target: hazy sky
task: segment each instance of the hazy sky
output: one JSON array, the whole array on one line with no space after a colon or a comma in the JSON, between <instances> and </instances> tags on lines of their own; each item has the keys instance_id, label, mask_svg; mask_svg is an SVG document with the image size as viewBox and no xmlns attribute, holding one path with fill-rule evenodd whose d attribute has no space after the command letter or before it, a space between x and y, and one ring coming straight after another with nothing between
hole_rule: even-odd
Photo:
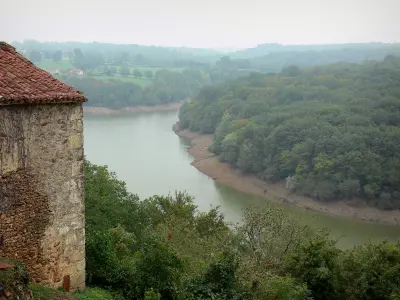
<instances>
[{"instance_id":1,"label":"hazy sky","mask_svg":"<svg viewBox=\"0 0 400 300\"><path fill-rule=\"evenodd\" d=\"M381 41L386 42L400 42L400 0L61 0L0 0L0 40L11 41L31 38L43 41L94 41L154 45L204 47L234 47L241 48L254 46L263 43L304 44Z\"/></svg>"}]
</instances>

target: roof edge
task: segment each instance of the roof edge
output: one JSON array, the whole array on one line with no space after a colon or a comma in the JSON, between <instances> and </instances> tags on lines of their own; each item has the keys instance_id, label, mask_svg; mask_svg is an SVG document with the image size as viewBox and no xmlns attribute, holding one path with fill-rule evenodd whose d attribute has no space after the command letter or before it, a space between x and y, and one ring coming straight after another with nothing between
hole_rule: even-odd
<instances>
[{"instance_id":1,"label":"roof edge","mask_svg":"<svg viewBox=\"0 0 400 300\"><path fill-rule=\"evenodd\" d=\"M78 90L56 78L47 71L42 69L35 65L28 59L19 53L12 45L0 40L0 49L1 59L6 61L5 70L0 70L0 78L2 79L7 74L7 67L14 64L20 68L18 70L26 68L33 68L29 70L36 76L36 80L30 79L25 76L23 79L27 82L28 88L14 93L12 90L15 86L8 88L1 84L0 93L0 106L4 106L30 104L54 104L58 103L62 104L69 103L80 103L87 102L88 100L81 91ZM45 82L43 93L30 93L41 84L36 82L42 80ZM10 71L10 78L18 78L12 73L14 72ZM1 60L0 65L5 65ZM8 66L6 62L11 62ZM15 81L11 83L15 85ZM10 82L13 80L7 80Z\"/></svg>"},{"instance_id":2,"label":"roof edge","mask_svg":"<svg viewBox=\"0 0 400 300\"><path fill-rule=\"evenodd\" d=\"M16 48L11 45L3 41L0 41L0 49L6 51L13 53L16 53Z\"/></svg>"},{"instance_id":3,"label":"roof edge","mask_svg":"<svg viewBox=\"0 0 400 300\"><path fill-rule=\"evenodd\" d=\"M82 95L74 97L49 97L27 98L23 97L19 98L9 98L1 97L0 95L0 107L4 106L23 105L30 105L35 104L33 105L39 104L37 105L54 104L70 104L74 103L78 104L81 103L81 104L88 101L88 99Z\"/></svg>"}]
</instances>

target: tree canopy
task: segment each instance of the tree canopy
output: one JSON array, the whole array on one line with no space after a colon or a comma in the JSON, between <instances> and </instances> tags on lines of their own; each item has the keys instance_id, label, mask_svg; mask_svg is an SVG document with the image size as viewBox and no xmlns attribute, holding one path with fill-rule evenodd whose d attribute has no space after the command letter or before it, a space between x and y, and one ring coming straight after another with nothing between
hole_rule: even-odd
<instances>
[{"instance_id":1,"label":"tree canopy","mask_svg":"<svg viewBox=\"0 0 400 300\"><path fill-rule=\"evenodd\" d=\"M362 245L348 250L338 249L334 240L330 239L327 231L315 232L303 224L301 220L281 209L267 203L261 207L249 207L243 214L242 223L235 226L229 225L216 207L201 213L188 194L177 192L173 195L155 196L142 200L127 191L125 184L105 167L85 161L86 238L87 285L106 288L121 299L174 299L178 300L221 299L254 300L275 299L292 300L327 299L396 299L400 294L400 279L398 272L400 265L400 245L386 243Z\"/></svg>"},{"instance_id":2,"label":"tree canopy","mask_svg":"<svg viewBox=\"0 0 400 300\"><path fill-rule=\"evenodd\" d=\"M244 172L254 173L267 181L278 181L290 178L294 182L295 192L324 201L332 201L345 198L360 197L365 198L371 204L385 209L400 208L400 157L397 150L400 145L400 59L389 54L383 61L371 61L360 64L338 63L330 65L302 69L296 66L285 67L279 74L266 74L254 73L246 77L232 80L224 84L203 88L195 100L184 105L181 109L179 117L181 127L201 132L214 134L214 142L210 150L219 155L221 161L227 162Z\"/></svg>"}]
</instances>

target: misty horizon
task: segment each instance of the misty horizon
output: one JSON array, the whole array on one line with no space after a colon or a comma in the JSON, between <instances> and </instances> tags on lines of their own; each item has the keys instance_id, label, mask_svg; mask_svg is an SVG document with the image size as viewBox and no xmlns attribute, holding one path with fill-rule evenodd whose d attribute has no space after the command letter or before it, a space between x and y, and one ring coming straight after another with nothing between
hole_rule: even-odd
<instances>
[{"instance_id":1,"label":"misty horizon","mask_svg":"<svg viewBox=\"0 0 400 300\"><path fill-rule=\"evenodd\" d=\"M301 2L289 1L276 2L251 0L245 1L232 1L222 0L217 2L209 0L203 2L175 0L164 2L153 0L135 3L125 0L116 0L111 3L102 3L92 0L81 1L73 0L67 2L44 0L33 2L25 0L6 1L2 6L4 15L0 20L0 39L9 42L31 39L39 41L57 41L96 42L119 44L133 44L166 47L178 47L220 49L241 49L254 47L261 44L309 45L382 42L391 43L400 42L400 34L396 28L400 28L400 21L396 15L400 4L395 0L368 1L354 0L339 0L334 3L327 1L306 0Z\"/></svg>"},{"instance_id":2,"label":"misty horizon","mask_svg":"<svg viewBox=\"0 0 400 300\"><path fill-rule=\"evenodd\" d=\"M179 46L169 46L154 44L123 43L104 41L85 41L67 40L63 41L51 40L39 40L31 38L27 38L20 40L10 40L5 42L12 43L23 43L29 41L33 41L41 43L81 43L85 44L96 43L101 44L124 45L134 45L150 47L170 48L205 49L219 51L238 51L252 48L256 48L265 45L273 45L286 47L297 46L312 46L341 45L346 45L369 44L396 44L400 43L400 41L390 42L373 41L363 42L329 43L320 44L320 43L289 44L273 43L268 42L256 44L249 47L228 47L230 46L222 47L193 47L185 45Z\"/></svg>"}]
</instances>

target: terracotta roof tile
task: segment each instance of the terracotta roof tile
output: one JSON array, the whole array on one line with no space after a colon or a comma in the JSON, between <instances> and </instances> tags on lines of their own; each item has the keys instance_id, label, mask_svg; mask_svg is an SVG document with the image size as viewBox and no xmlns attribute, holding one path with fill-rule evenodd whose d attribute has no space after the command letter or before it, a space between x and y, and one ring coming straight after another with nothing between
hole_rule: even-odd
<instances>
[{"instance_id":1,"label":"terracotta roof tile","mask_svg":"<svg viewBox=\"0 0 400 300\"><path fill-rule=\"evenodd\" d=\"M82 102L88 101L83 94L64 83L61 82L45 71L37 67L31 62L16 51L14 47L4 42L0 42L0 105L27 104L65 103Z\"/></svg>"}]
</instances>

